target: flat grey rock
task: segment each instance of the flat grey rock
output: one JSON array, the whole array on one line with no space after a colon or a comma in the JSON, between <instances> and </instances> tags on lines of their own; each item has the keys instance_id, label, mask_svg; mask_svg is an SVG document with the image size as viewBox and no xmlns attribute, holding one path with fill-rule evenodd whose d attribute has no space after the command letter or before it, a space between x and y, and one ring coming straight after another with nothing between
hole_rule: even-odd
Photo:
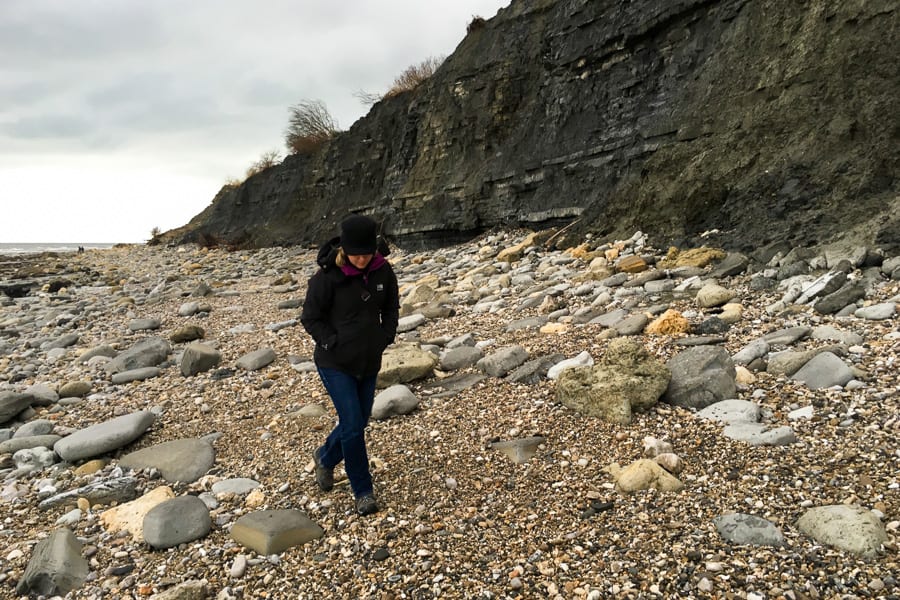
<instances>
[{"instance_id":1,"label":"flat grey rock","mask_svg":"<svg viewBox=\"0 0 900 600\"><path fill-rule=\"evenodd\" d=\"M99 480L78 488L54 495L41 501L38 505L41 510L62 506L76 505L78 498L85 498L92 504L107 504L127 502L137 497L137 479L130 477L118 477Z\"/></svg>"},{"instance_id":2,"label":"flat grey rock","mask_svg":"<svg viewBox=\"0 0 900 600\"><path fill-rule=\"evenodd\" d=\"M727 338L719 336L692 336L690 337L680 338L673 341L674 344L678 346L690 347L712 345L719 345L727 342Z\"/></svg>"},{"instance_id":3,"label":"flat grey rock","mask_svg":"<svg viewBox=\"0 0 900 600\"><path fill-rule=\"evenodd\" d=\"M172 349L167 340L157 337L151 337L138 342L128 349L111 360L105 367L106 371L110 373L115 373L145 367L156 366L165 361Z\"/></svg>"},{"instance_id":4,"label":"flat grey rock","mask_svg":"<svg viewBox=\"0 0 900 600\"><path fill-rule=\"evenodd\" d=\"M154 330L159 329L161 325L161 320L154 318L145 318L143 319L135 319L129 322L128 328L132 331L137 331Z\"/></svg>"},{"instance_id":5,"label":"flat grey rock","mask_svg":"<svg viewBox=\"0 0 900 600\"><path fill-rule=\"evenodd\" d=\"M264 328L268 331L276 332L286 328L296 326L300 322L296 319L291 319L289 320L266 324Z\"/></svg>"},{"instance_id":6,"label":"flat grey rock","mask_svg":"<svg viewBox=\"0 0 900 600\"><path fill-rule=\"evenodd\" d=\"M278 309L285 310L296 309L302 307L303 303L303 299L287 299L279 302L276 306Z\"/></svg>"},{"instance_id":7,"label":"flat grey rock","mask_svg":"<svg viewBox=\"0 0 900 600\"><path fill-rule=\"evenodd\" d=\"M236 366L243 369L251 371L258 370L270 364L276 360L276 352L271 348L262 348L244 355L236 361Z\"/></svg>"},{"instance_id":8,"label":"flat grey rock","mask_svg":"<svg viewBox=\"0 0 900 600\"><path fill-rule=\"evenodd\" d=\"M616 309L594 318L589 322L593 324L598 324L604 327L613 327L618 323L627 317L628 313L625 309Z\"/></svg>"},{"instance_id":9,"label":"flat grey rock","mask_svg":"<svg viewBox=\"0 0 900 600\"><path fill-rule=\"evenodd\" d=\"M810 335L812 328L804 326L799 326L778 330L764 335L762 339L771 345L790 345Z\"/></svg>"},{"instance_id":10,"label":"flat grey rock","mask_svg":"<svg viewBox=\"0 0 900 600\"><path fill-rule=\"evenodd\" d=\"M46 350L62 348L67 348L77 343L80 337L78 333L70 333L61 336L58 338L42 346L42 349Z\"/></svg>"},{"instance_id":11,"label":"flat grey rock","mask_svg":"<svg viewBox=\"0 0 900 600\"><path fill-rule=\"evenodd\" d=\"M864 340L862 336L854 332L849 332L841 330L829 325L825 325L814 328L811 334L812 339L820 340L835 341L848 346L863 344Z\"/></svg>"},{"instance_id":12,"label":"flat grey rock","mask_svg":"<svg viewBox=\"0 0 900 600\"><path fill-rule=\"evenodd\" d=\"M623 336L631 336L641 334L649 321L647 315L641 312L629 316L621 320L611 327L620 335Z\"/></svg>"},{"instance_id":13,"label":"flat grey rock","mask_svg":"<svg viewBox=\"0 0 900 600\"><path fill-rule=\"evenodd\" d=\"M443 398L455 396L460 392L473 386L485 380L485 376L478 373L460 373L436 381L425 384L423 387L427 389L437 389L444 390L430 395L434 398Z\"/></svg>"},{"instance_id":14,"label":"flat grey rock","mask_svg":"<svg viewBox=\"0 0 900 600\"><path fill-rule=\"evenodd\" d=\"M814 305L814 309L821 314L831 314L836 313L845 307L853 304L865 297L865 290L861 285L855 284L849 284L844 287L818 300Z\"/></svg>"},{"instance_id":15,"label":"flat grey rock","mask_svg":"<svg viewBox=\"0 0 900 600\"><path fill-rule=\"evenodd\" d=\"M117 373L111 377L111 382L114 384L122 384L137 381L141 381L160 376L161 370L157 367L144 367L142 368L134 369Z\"/></svg>"},{"instance_id":16,"label":"flat grey rock","mask_svg":"<svg viewBox=\"0 0 900 600\"><path fill-rule=\"evenodd\" d=\"M119 461L119 467L138 470L148 468L155 468L167 482L176 482L191 483L197 480L208 472L215 462L215 450L211 443L203 439L189 438L166 442L138 450L123 457Z\"/></svg>"},{"instance_id":17,"label":"flat grey rock","mask_svg":"<svg viewBox=\"0 0 900 600\"><path fill-rule=\"evenodd\" d=\"M28 387L24 390L24 394L33 396L33 400L32 405L36 405L49 406L56 403L59 399L59 394L55 389L45 384L35 384Z\"/></svg>"},{"instance_id":18,"label":"flat grey rock","mask_svg":"<svg viewBox=\"0 0 900 600\"><path fill-rule=\"evenodd\" d=\"M854 314L858 318L869 320L884 320L892 318L896 312L896 304L893 302L886 302L857 309Z\"/></svg>"},{"instance_id":19,"label":"flat grey rock","mask_svg":"<svg viewBox=\"0 0 900 600\"><path fill-rule=\"evenodd\" d=\"M422 314L417 314L401 317L398 321L397 333L402 333L414 330L427 322L427 318Z\"/></svg>"},{"instance_id":20,"label":"flat grey rock","mask_svg":"<svg viewBox=\"0 0 900 600\"><path fill-rule=\"evenodd\" d=\"M441 370L448 371L453 371L469 367L477 363L484 355L481 349L471 346L462 345L447 350L440 355L439 360L439 366Z\"/></svg>"},{"instance_id":21,"label":"flat grey rock","mask_svg":"<svg viewBox=\"0 0 900 600\"><path fill-rule=\"evenodd\" d=\"M759 421L761 417L761 409L759 405L749 401L737 399L728 399L708 406L697 412L697 416L701 418L727 424L742 423L755 423Z\"/></svg>"},{"instance_id":22,"label":"flat grey rock","mask_svg":"<svg viewBox=\"0 0 900 600\"><path fill-rule=\"evenodd\" d=\"M668 279L660 279L654 280L647 281L644 285L645 291L650 294L658 294L671 291L675 288L676 284L674 280Z\"/></svg>"},{"instance_id":23,"label":"flat grey rock","mask_svg":"<svg viewBox=\"0 0 900 600\"><path fill-rule=\"evenodd\" d=\"M789 421L804 420L812 419L815 413L815 408L811 405L794 410L790 411L787 416Z\"/></svg>"},{"instance_id":24,"label":"flat grey rock","mask_svg":"<svg viewBox=\"0 0 900 600\"><path fill-rule=\"evenodd\" d=\"M527 330L537 330L547 323L547 317L543 316L538 316L536 317L531 317L514 321L508 324L505 329L508 332Z\"/></svg>"},{"instance_id":25,"label":"flat grey rock","mask_svg":"<svg viewBox=\"0 0 900 600\"><path fill-rule=\"evenodd\" d=\"M797 441L796 435L789 426L783 426L772 428L765 424L759 423L738 423L728 424L723 431L724 436L737 441L742 441L752 446L778 446L791 444Z\"/></svg>"},{"instance_id":26,"label":"flat grey rock","mask_svg":"<svg viewBox=\"0 0 900 600\"><path fill-rule=\"evenodd\" d=\"M115 357L117 355L117 351L109 345L102 345L91 348L79 356L76 362L83 364L88 362L92 358L99 356L111 358Z\"/></svg>"},{"instance_id":27,"label":"flat grey rock","mask_svg":"<svg viewBox=\"0 0 900 600\"><path fill-rule=\"evenodd\" d=\"M762 337L749 343L731 357L735 365L747 365L759 358L765 357L769 351L769 342Z\"/></svg>"},{"instance_id":28,"label":"flat grey rock","mask_svg":"<svg viewBox=\"0 0 900 600\"><path fill-rule=\"evenodd\" d=\"M784 545L784 537L780 529L770 521L753 515L741 513L735 513L716 517L713 521L718 532L722 537L730 542L741 545L773 546L779 547Z\"/></svg>"},{"instance_id":29,"label":"flat grey rock","mask_svg":"<svg viewBox=\"0 0 900 600\"><path fill-rule=\"evenodd\" d=\"M19 450L41 447L52 448L62 437L58 435L48 434L43 435L39 435L23 437L15 437L0 443L0 454L9 453L14 453Z\"/></svg>"},{"instance_id":30,"label":"flat grey rock","mask_svg":"<svg viewBox=\"0 0 900 600\"><path fill-rule=\"evenodd\" d=\"M191 301L182 304L178 309L178 313L180 316L187 317L192 316L197 313L200 309L200 303L197 301Z\"/></svg>"},{"instance_id":31,"label":"flat grey rock","mask_svg":"<svg viewBox=\"0 0 900 600\"><path fill-rule=\"evenodd\" d=\"M506 376L507 381L532 385L537 383L548 375L550 368L557 364L565 359L564 354L554 354L540 357L527 361Z\"/></svg>"},{"instance_id":32,"label":"flat grey rock","mask_svg":"<svg viewBox=\"0 0 900 600\"><path fill-rule=\"evenodd\" d=\"M71 462L104 454L122 447L130 443L142 435L156 421L156 416L148 411L139 411L110 420L75 432L61 439L54 445L54 449L60 457L67 461Z\"/></svg>"},{"instance_id":33,"label":"flat grey rock","mask_svg":"<svg viewBox=\"0 0 900 600\"><path fill-rule=\"evenodd\" d=\"M35 419L20 426L14 433L13 438L20 438L50 434L55 425L54 421L47 419Z\"/></svg>"},{"instance_id":34,"label":"flat grey rock","mask_svg":"<svg viewBox=\"0 0 900 600\"><path fill-rule=\"evenodd\" d=\"M227 493L233 493L237 495L245 495L261 485L259 482L248 478L233 478L217 482L212 485L211 490L214 494Z\"/></svg>"}]
</instances>

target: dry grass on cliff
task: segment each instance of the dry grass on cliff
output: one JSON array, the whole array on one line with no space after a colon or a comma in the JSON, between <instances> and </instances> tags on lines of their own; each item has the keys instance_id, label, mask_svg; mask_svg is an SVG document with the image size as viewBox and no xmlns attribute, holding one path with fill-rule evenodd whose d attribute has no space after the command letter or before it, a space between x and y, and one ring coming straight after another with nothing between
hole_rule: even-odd
<instances>
[{"instance_id":1,"label":"dry grass on cliff","mask_svg":"<svg viewBox=\"0 0 900 600\"><path fill-rule=\"evenodd\" d=\"M438 68L445 60L444 56L438 57L429 57L417 64L412 65L406 68L400 75L396 77L392 85L384 95L384 98L390 98L415 89L434 74Z\"/></svg>"}]
</instances>

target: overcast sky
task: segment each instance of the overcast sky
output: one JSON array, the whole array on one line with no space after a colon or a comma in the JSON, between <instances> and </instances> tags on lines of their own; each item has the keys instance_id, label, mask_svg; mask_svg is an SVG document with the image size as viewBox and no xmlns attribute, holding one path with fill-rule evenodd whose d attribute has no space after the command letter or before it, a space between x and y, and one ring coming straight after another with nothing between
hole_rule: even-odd
<instances>
[{"instance_id":1,"label":"overcast sky","mask_svg":"<svg viewBox=\"0 0 900 600\"><path fill-rule=\"evenodd\" d=\"M198 0L0 0L0 243L41 242L142 242L154 227L165 230L182 225L206 207L226 179L242 178L248 166L267 150L284 151L283 135L289 106L303 99L322 99L343 130L368 111L353 92L383 93L403 69L428 57L452 54L473 15L490 18L510 0Z\"/></svg>"}]
</instances>

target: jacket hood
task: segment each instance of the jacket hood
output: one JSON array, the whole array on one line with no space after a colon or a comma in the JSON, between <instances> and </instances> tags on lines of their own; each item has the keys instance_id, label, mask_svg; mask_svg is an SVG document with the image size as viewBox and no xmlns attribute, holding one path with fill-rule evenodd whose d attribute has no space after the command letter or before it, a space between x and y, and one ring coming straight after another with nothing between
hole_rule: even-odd
<instances>
[{"instance_id":1,"label":"jacket hood","mask_svg":"<svg viewBox=\"0 0 900 600\"><path fill-rule=\"evenodd\" d=\"M323 269L327 270L335 266L335 261L340 243L340 236L335 236L321 246L318 253L316 262Z\"/></svg>"}]
</instances>

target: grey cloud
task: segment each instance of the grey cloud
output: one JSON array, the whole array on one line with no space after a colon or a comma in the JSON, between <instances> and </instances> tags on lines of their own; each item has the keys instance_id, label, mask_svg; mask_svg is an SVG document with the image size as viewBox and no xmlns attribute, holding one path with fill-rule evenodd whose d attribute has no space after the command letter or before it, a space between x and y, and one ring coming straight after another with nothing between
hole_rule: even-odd
<instances>
[{"instance_id":1,"label":"grey cloud","mask_svg":"<svg viewBox=\"0 0 900 600\"><path fill-rule=\"evenodd\" d=\"M0 24L0 53L6 56L16 56L17 60L29 64L33 61L43 63L49 60L68 62L111 55L125 48L159 48L165 44L165 36L155 9L148 4L129 2L80 2L73 10L60 9L66 0L5 0L3 20Z\"/></svg>"},{"instance_id":2,"label":"grey cloud","mask_svg":"<svg viewBox=\"0 0 900 600\"><path fill-rule=\"evenodd\" d=\"M79 115L48 114L39 116L26 117L10 122L3 126L3 130L6 135L13 138L32 139L54 139L79 138L87 136L93 128L88 120Z\"/></svg>"}]
</instances>

